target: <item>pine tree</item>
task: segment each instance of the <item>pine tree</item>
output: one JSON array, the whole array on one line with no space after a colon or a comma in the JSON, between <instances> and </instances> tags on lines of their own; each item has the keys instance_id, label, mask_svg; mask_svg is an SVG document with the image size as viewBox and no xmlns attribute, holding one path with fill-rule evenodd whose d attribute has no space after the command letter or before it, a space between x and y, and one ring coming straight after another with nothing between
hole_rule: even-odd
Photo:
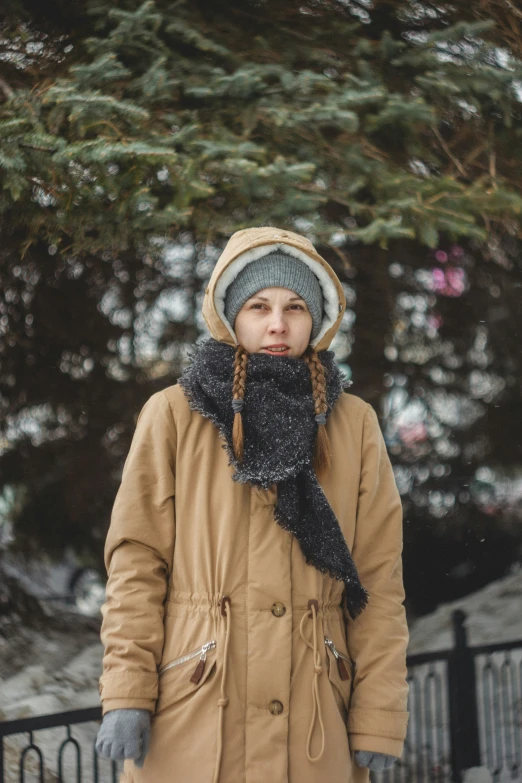
<instances>
[{"instance_id":1,"label":"pine tree","mask_svg":"<svg viewBox=\"0 0 522 783\"><path fill-rule=\"evenodd\" d=\"M521 205L516 141L521 110L516 85L521 75L520 62L513 56L500 64L498 50L484 38L493 23L466 21L432 32L403 29L402 40L383 30L378 40L364 36L364 27L346 11L329 4L293 4L264 5L248 14L233 4L147 3L125 3L111 9L89 4L94 34L76 43L77 52L53 79L38 79L5 101L0 119L3 177L1 213L12 230L16 224L26 233L25 247L38 237L65 247L97 253L130 242L144 241L152 232L172 232L187 229L208 240L228 234L233 227L307 217L318 241L328 245L334 235L386 247L391 239L411 238L435 248L441 230L453 237L486 237L487 231L518 223ZM335 209L356 219L357 225L348 228L332 214Z\"/></svg>"},{"instance_id":2,"label":"pine tree","mask_svg":"<svg viewBox=\"0 0 522 783\"><path fill-rule=\"evenodd\" d=\"M195 314L213 261L232 231L255 225L277 225L308 234L356 294L355 342L351 350L352 323L344 323L341 335L358 393L376 404L386 391L386 375L398 371L400 360L389 360L383 350L394 340L389 324L402 283L388 269L404 253L415 270L429 254L458 241L473 248L480 266L490 246L520 237L521 54L507 4L375 3L372 10L354 2L270 2L117 0L110 8L94 0L66 5L57 0L42 7L24 0L9 0L1 24L4 53L0 60L0 188L2 364L0 386L4 437L16 425L24 433L0 458L0 472L5 483L28 482L33 492L16 526L24 547L45 527L45 545L60 550L64 530L74 529L78 547L98 553L119 470L131 436L136 410L149 394L177 377L187 343L196 339L202 327ZM477 323L460 321L464 347ZM521 367L515 347L509 353L514 377ZM40 417L40 435L29 432L33 418ZM185 315L171 315L174 299ZM429 383L427 361L419 382ZM151 348L143 347L143 330L149 334ZM510 278L520 272L514 261Z\"/></svg>"}]
</instances>

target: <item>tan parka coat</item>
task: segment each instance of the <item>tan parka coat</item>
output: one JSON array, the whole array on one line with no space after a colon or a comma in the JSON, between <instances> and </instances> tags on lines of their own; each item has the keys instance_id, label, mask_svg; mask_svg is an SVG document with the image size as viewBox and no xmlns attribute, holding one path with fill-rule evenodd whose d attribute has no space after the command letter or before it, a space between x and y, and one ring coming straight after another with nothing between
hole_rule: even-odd
<instances>
[{"instance_id":1,"label":"tan parka coat","mask_svg":"<svg viewBox=\"0 0 522 783\"><path fill-rule=\"evenodd\" d=\"M273 520L277 486L265 490L234 482L223 442L211 420L191 410L179 384L153 394L141 410L113 509L104 552L108 578L101 635L105 650L100 687L103 712L120 708L144 708L153 712L150 749L142 769L127 759L121 783L360 783L369 781L369 771L355 765L355 750L367 750L401 756L407 723L407 687L405 660L408 634L403 604L401 503L374 409L358 397L342 392L326 424L333 456L330 472L318 478L336 515L369 598L367 607L354 622L341 607L342 584L305 563L298 541ZM264 226L240 231L231 237L214 270L204 297L203 313L212 337L235 346L235 337L224 316L223 292L240 265L279 246L310 264L320 279L325 297L325 321L314 343L317 350L327 349L339 326L345 309L344 291L336 275L307 239L294 233Z\"/></svg>"}]
</instances>

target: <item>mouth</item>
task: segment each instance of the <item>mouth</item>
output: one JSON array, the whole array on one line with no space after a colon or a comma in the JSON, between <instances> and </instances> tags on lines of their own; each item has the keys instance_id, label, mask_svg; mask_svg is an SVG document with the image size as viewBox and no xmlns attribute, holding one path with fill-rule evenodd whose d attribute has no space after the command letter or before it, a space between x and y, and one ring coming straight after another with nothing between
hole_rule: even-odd
<instances>
[{"instance_id":1,"label":"mouth","mask_svg":"<svg viewBox=\"0 0 522 783\"><path fill-rule=\"evenodd\" d=\"M262 348L261 350L271 355L287 355L291 349L287 345L282 344L280 345L275 345L267 347Z\"/></svg>"}]
</instances>

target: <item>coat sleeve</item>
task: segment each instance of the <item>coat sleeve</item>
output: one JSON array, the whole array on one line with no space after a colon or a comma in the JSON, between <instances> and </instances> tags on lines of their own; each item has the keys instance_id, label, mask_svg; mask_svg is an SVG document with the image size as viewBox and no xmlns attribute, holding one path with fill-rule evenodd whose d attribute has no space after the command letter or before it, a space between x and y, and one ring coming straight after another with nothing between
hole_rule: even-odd
<instances>
[{"instance_id":1,"label":"coat sleeve","mask_svg":"<svg viewBox=\"0 0 522 783\"><path fill-rule=\"evenodd\" d=\"M99 684L103 715L110 710L122 708L140 708L154 711L158 690L157 670L162 654L164 638L163 618L168 576L172 566L175 536L175 514L174 510L176 435L175 423L167 396L161 391L150 397L141 410L114 503L104 550L104 560L108 575L105 603L102 608L101 640L104 646L103 669Z\"/></svg>"},{"instance_id":2,"label":"coat sleeve","mask_svg":"<svg viewBox=\"0 0 522 783\"><path fill-rule=\"evenodd\" d=\"M405 597L402 574L402 507L393 472L375 411L368 404L363 423L361 470L355 536L352 553L361 581L369 594L368 605L354 621L345 613L348 652L355 664L355 671L348 723L351 750L373 751L401 757L408 721L407 703L408 693L406 658L408 631L403 601Z\"/></svg>"}]
</instances>

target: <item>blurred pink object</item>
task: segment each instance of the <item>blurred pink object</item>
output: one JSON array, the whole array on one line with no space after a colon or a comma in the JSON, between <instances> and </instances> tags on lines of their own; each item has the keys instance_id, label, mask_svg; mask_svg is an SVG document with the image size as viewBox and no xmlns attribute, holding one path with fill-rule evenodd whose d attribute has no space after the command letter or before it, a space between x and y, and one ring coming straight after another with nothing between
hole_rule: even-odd
<instances>
[{"instance_id":1,"label":"blurred pink object","mask_svg":"<svg viewBox=\"0 0 522 783\"><path fill-rule=\"evenodd\" d=\"M445 270L438 268L433 268L432 271L433 290L438 293L447 296L457 297L461 296L465 288L465 273L463 268L459 267L450 267Z\"/></svg>"},{"instance_id":2,"label":"blurred pink object","mask_svg":"<svg viewBox=\"0 0 522 783\"><path fill-rule=\"evenodd\" d=\"M414 443L426 440L427 433L425 424L422 421L411 425L400 426L398 429L399 436L403 443L408 446L413 445Z\"/></svg>"}]
</instances>

